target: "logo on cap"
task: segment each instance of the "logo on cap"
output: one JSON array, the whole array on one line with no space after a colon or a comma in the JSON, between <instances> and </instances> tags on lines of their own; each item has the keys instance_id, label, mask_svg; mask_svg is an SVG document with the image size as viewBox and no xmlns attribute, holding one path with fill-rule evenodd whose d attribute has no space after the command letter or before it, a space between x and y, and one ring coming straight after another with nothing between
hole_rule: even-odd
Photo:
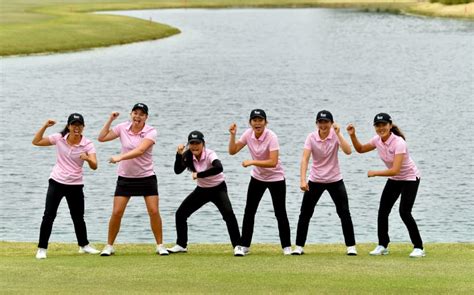
<instances>
[{"instance_id":1,"label":"logo on cap","mask_svg":"<svg viewBox=\"0 0 474 295\"><path fill-rule=\"evenodd\" d=\"M383 120L383 116L377 116L377 119L381 120L382 118Z\"/></svg>"},{"instance_id":2,"label":"logo on cap","mask_svg":"<svg viewBox=\"0 0 474 295\"><path fill-rule=\"evenodd\" d=\"M321 113L320 116L322 117L326 117L326 114L325 113Z\"/></svg>"},{"instance_id":3,"label":"logo on cap","mask_svg":"<svg viewBox=\"0 0 474 295\"><path fill-rule=\"evenodd\" d=\"M199 136L196 134L192 134L191 137L193 138L197 138Z\"/></svg>"}]
</instances>

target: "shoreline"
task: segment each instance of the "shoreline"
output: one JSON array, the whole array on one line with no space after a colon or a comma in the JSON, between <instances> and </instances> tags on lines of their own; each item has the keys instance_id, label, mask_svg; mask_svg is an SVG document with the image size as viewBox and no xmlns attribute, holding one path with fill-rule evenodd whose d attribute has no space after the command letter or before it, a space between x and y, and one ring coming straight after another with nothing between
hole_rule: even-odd
<instances>
[{"instance_id":1,"label":"shoreline","mask_svg":"<svg viewBox=\"0 0 474 295\"><path fill-rule=\"evenodd\" d=\"M24 7L15 5L13 0L7 0L1 13L0 30L0 57L71 52L159 39L169 37L180 33L179 29L166 24L129 17L103 14L96 14L92 12L130 10L161 9L233 9L256 8L311 8L354 9L363 11L402 14L413 16L442 17L463 20L474 20L474 2L466 4L447 6L439 3L417 2L410 0L374 0L367 2L352 0L341 0L335 3L329 0L296 0L292 1L282 0L250 0L246 1L228 0L219 0L211 3L204 0L184 0L184 2L147 2L123 0L115 0L122 2L107 3L107 0L101 3L78 3L79 0L68 0L59 5L45 1L39 6Z\"/></svg>"}]
</instances>

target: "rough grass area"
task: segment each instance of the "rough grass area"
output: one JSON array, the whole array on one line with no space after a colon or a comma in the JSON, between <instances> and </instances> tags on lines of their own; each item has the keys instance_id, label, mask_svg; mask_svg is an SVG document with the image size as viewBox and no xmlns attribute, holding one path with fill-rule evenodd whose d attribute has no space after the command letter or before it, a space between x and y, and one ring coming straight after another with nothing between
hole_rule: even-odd
<instances>
[{"instance_id":1,"label":"rough grass area","mask_svg":"<svg viewBox=\"0 0 474 295\"><path fill-rule=\"evenodd\" d=\"M0 242L0 289L2 294L96 294L197 293L252 294L258 293L331 294L351 293L404 294L472 294L474 290L474 243L426 244L427 257L419 259L408 258L412 245L404 244L392 244L388 256L372 257L367 254L376 245L372 244L358 244L359 255L355 257L345 256L345 246L339 244L307 245L306 254L301 256L283 256L279 245L257 244L252 246L250 256L233 258L231 246L220 244L190 244L188 253L165 256L155 255L153 244L116 244L116 256L106 257L77 253L77 245L51 243L48 252L48 258L44 260L35 260L36 244L29 243Z\"/></svg>"}]
</instances>

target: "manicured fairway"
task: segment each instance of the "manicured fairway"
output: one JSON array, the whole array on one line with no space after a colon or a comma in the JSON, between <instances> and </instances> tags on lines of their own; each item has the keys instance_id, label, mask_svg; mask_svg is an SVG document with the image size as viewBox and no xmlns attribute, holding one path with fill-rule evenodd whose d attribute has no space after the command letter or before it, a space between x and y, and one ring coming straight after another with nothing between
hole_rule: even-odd
<instances>
[{"instance_id":1,"label":"manicured fairway","mask_svg":"<svg viewBox=\"0 0 474 295\"><path fill-rule=\"evenodd\" d=\"M217 8L240 7L322 7L367 9L371 11L409 12L434 16L441 16L467 18L474 19L474 4L446 6L440 4L420 3L414 0L373 0L369 1L351 0L203 0L181 0L177 1L157 0L152 1L108 0L2 0L0 10L0 56L71 51L163 38L180 33L179 28L174 28L172 24L161 24L151 21L121 16L99 15L90 13L95 11L170 8Z\"/></svg>"},{"instance_id":2,"label":"manicured fairway","mask_svg":"<svg viewBox=\"0 0 474 295\"><path fill-rule=\"evenodd\" d=\"M33 243L22 243L0 242L0 289L2 294L67 294L71 293L94 294L183 293L223 293L227 294L282 293L338 294L342 293L415 294L419 293L434 294L474 294L474 243L426 244L427 256L420 259L408 258L412 245L404 244L392 244L390 256L372 257L367 254L373 248L373 244L358 245L359 255L355 257L344 256L345 247L341 245L310 245L305 248L307 254L300 256L282 256L279 245L257 244L252 246L250 256L233 258L231 246L219 244L191 244L188 253L163 256L156 255L152 244L120 244L116 246L117 254L110 257L103 257L77 253L77 245L51 243L47 260L36 260L34 256L37 246Z\"/></svg>"}]
</instances>

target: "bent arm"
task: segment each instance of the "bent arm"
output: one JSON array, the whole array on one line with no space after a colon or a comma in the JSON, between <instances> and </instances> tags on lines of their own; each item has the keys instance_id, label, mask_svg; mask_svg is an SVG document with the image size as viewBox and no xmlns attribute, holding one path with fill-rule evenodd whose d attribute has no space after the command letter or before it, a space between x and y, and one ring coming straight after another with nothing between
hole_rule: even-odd
<instances>
[{"instance_id":1,"label":"bent arm","mask_svg":"<svg viewBox=\"0 0 474 295\"><path fill-rule=\"evenodd\" d=\"M346 155L350 155L352 153L350 144L347 141L343 136L341 131L337 134L339 143L341 149Z\"/></svg>"},{"instance_id":2,"label":"bent arm","mask_svg":"<svg viewBox=\"0 0 474 295\"><path fill-rule=\"evenodd\" d=\"M115 118L113 113L106 122L100 132L98 137L98 141L101 142L105 142L110 141L117 138L119 136L111 129L111 125L113 121L116 117Z\"/></svg>"},{"instance_id":3,"label":"bent arm","mask_svg":"<svg viewBox=\"0 0 474 295\"><path fill-rule=\"evenodd\" d=\"M394 158L393 164L391 168L384 170L379 171L375 171L371 170L367 172L369 177L380 176L384 176L389 177L398 175L400 172L403 160L405 154L396 154Z\"/></svg>"},{"instance_id":4,"label":"bent arm","mask_svg":"<svg viewBox=\"0 0 474 295\"><path fill-rule=\"evenodd\" d=\"M154 143L153 141L147 138L145 138L140 144L138 147L126 153L115 156L110 159L110 162L114 163L135 158L136 158L143 155Z\"/></svg>"},{"instance_id":5,"label":"bent arm","mask_svg":"<svg viewBox=\"0 0 474 295\"><path fill-rule=\"evenodd\" d=\"M244 146L245 148L245 144L241 143L240 141L236 141L236 139L235 134L231 134L230 137L228 149L228 151L230 155L234 155L238 153Z\"/></svg>"},{"instance_id":6,"label":"bent arm","mask_svg":"<svg viewBox=\"0 0 474 295\"><path fill-rule=\"evenodd\" d=\"M274 151L270 151L269 159L263 160L248 160L244 161L245 167L251 165L264 168L272 168L276 167L278 163L279 151L280 150L276 150Z\"/></svg>"},{"instance_id":7,"label":"bent arm","mask_svg":"<svg viewBox=\"0 0 474 295\"><path fill-rule=\"evenodd\" d=\"M212 167L207 170L200 172L197 173L197 178L203 178L216 175L222 172L223 172L223 168L222 164L219 159L215 159L212 163Z\"/></svg>"},{"instance_id":8,"label":"bent arm","mask_svg":"<svg viewBox=\"0 0 474 295\"><path fill-rule=\"evenodd\" d=\"M85 154L85 157L83 158L88 164L91 170L96 170L98 166L97 162L97 158L95 153L90 153L92 154Z\"/></svg>"},{"instance_id":9,"label":"bent arm","mask_svg":"<svg viewBox=\"0 0 474 295\"><path fill-rule=\"evenodd\" d=\"M375 149L375 146L371 145L370 143L362 144L359 141L355 133L350 135L351 140L353 145L355 149L358 153L365 153L371 151Z\"/></svg>"},{"instance_id":10,"label":"bent arm","mask_svg":"<svg viewBox=\"0 0 474 295\"><path fill-rule=\"evenodd\" d=\"M32 144L36 146L48 146L52 145L48 137L44 137L44 134L47 128L52 126L56 123L55 122L54 120L47 120L43 125L36 133L32 141Z\"/></svg>"},{"instance_id":11,"label":"bent arm","mask_svg":"<svg viewBox=\"0 0 474 295\"><path fill-rule=\"evenodd\" d=\"M181 174L186 168L186 167L183 162L183 158L182 154L181 154L177 152L175 157L174 170L175 174Z\"/></svg>"}]
</instances>

